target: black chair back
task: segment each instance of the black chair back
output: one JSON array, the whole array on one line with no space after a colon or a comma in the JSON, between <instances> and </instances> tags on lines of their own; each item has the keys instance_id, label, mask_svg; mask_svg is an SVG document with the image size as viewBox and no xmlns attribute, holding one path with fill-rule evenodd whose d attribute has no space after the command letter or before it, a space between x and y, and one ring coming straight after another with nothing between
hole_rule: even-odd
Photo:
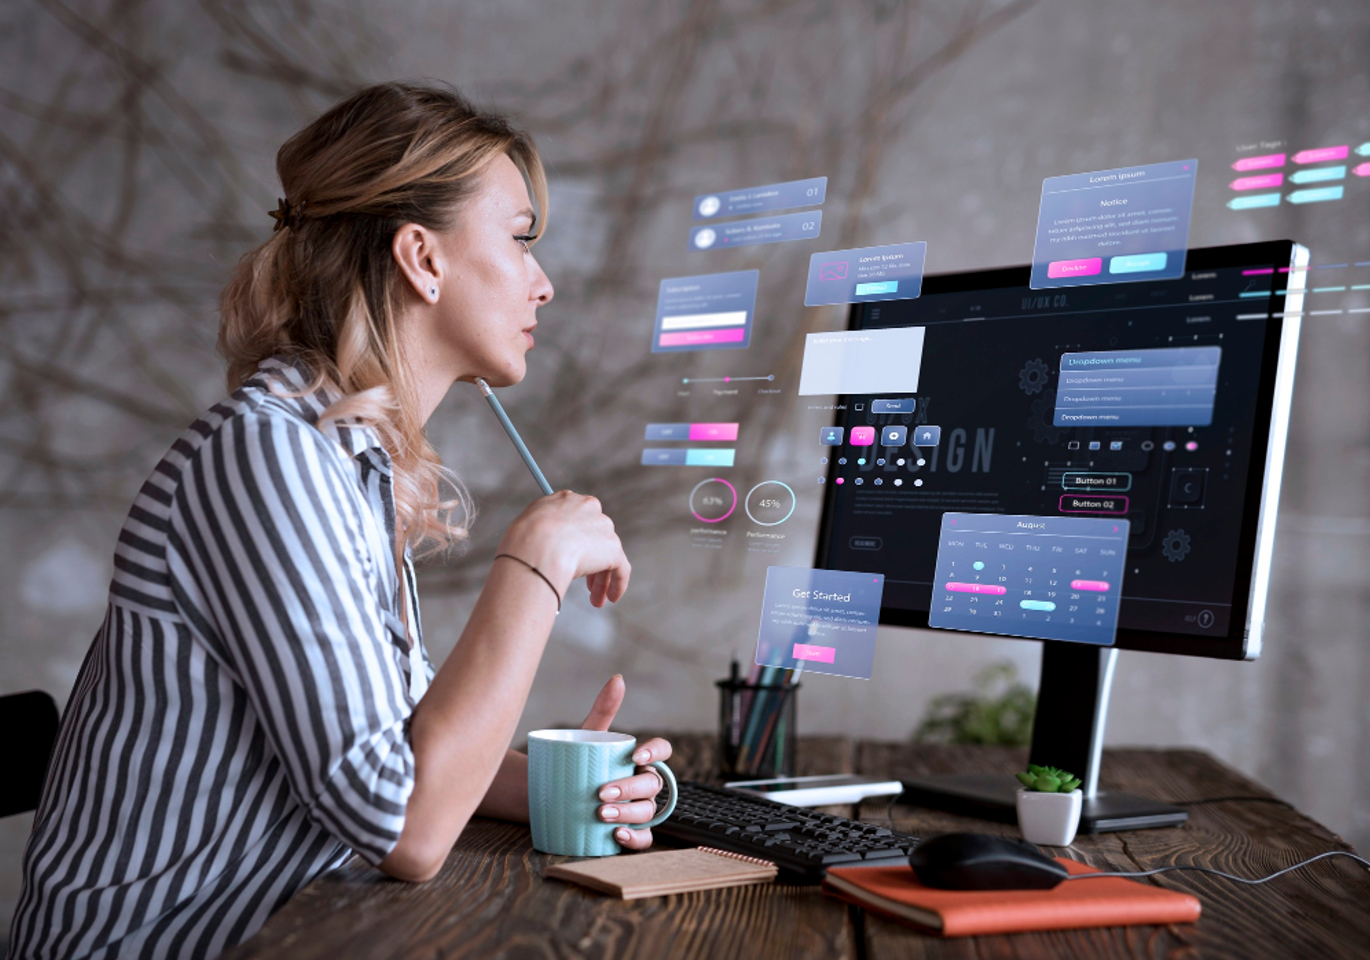
<instances>
[{"instance_id":1,"label":"black chair back","mask_svg":"<svg viewBox=\"0 0 1370 960\"><path fill-rule=\"evenodd\" d=\"M57 735L59 716L56 704L51 696L41 691L29 691L0 697L0 731L5 731L7 746L3 773L0 777L0 818L37 809L45 776Z\"/></svg>"}]
</instances>

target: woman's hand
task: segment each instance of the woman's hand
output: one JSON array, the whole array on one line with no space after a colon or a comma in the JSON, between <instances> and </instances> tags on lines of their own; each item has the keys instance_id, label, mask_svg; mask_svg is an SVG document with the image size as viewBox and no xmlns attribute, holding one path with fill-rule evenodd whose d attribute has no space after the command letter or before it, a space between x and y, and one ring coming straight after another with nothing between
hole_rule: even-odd
<instances>
[{"instance_id":1,"label":"woman's hand","mask_svg":"<svg viewBox=\"0 0 1370 960\"><path fill-rule=\"evenodd\" d=\"M597 499L563 490L533 502L511 525L500 544L499 552L512 554L539 568L550 578L562 597L569 583L581 577L586 578L593 606L602 607L606 601L615 603L627 590L631 569L611 520L605 515Z\"/></svg>"},{"instance_id":2,"label":"woman's hand","mask_svg":"<svg viewBox=\"0 0 1370 960\"><path fill-rule=\"evenodd\" d=\"M649 821L656 813L654 798L664 785L659 774L652 768L643 765L671 757L671 745L665 739L655 738L638 745L632 757L639 770L634 776L609 782L601 787L598 798L604 802L597 812L604 822L625 824L614 831L615 840L626 848L636 850L646 849L652 845L651 829L633 830L630 825ZM608 730L627 690L622 675L615 675L606 684L598 696L592 709L582 725L582 730Z\"/></svg>"}]
</instances>

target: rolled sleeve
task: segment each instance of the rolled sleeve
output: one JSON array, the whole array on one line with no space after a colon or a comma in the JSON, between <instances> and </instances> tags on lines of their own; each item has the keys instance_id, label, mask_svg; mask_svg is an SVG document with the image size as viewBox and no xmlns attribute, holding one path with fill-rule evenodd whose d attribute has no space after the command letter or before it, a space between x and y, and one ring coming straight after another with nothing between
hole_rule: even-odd
<instances>
[{"instance_id":1,"label":"rolled sleeve","mask_svg":"<svg viewBox=\"0 0 1370 960\"><path fill-rule=\"evenodd\" d=\"M242 685L294 797L321 827L375 863L384 858L400 838L416 765L407 730L411 710L382 599L388 586L385 564L391 564L385 536L340 448L305 422L256 412L229 417L194 453L172 509L169 559L181 612Z\"/></svg>"}]
</instances>

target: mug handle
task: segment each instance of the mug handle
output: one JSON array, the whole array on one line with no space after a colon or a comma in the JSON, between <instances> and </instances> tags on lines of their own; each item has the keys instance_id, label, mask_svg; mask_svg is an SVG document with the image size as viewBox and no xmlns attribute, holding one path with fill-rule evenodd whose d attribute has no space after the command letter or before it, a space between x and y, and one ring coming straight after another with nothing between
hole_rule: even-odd
<instances>
[{"instance_id":1,"label":"mug handle","mask_svg":"<svg viewBox=\"0 0 1370 960\"><path fill-rule=\"evenodd\" d=\"M661 774L669 795L666 805L657 815L647 822L629 825L634 829L648 829L658 826L670 817L677 805L678 795L678 788L675 776L664 761L657 761L649 764Z\"/></svg>"}]
</instances>

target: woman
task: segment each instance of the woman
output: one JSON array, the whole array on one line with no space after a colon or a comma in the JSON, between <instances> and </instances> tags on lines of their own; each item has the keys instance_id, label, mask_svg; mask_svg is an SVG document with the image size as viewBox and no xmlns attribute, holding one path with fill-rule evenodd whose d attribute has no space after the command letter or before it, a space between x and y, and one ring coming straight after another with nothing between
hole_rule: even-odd
<instances>
[{"instance_id":1,"label":"woman","mask_svg":"<svg viewBox=\"0 0 1370 960\"><path fill-rule=\"evenodd\" d=\"M453 91L387 83L350 97L286 142L276 160L284 192L273 237L243 259L222 298L220 339L232 392L179 438L139 493L118 541L108 614L81 670L64 721L25 860L24 885L14 927L14 957L206 957L248 937L300 887L356 852L403 881L431 879L473 814L527 821L526 756L508 749L561 600L572 581L584 577L596 608L623 596L631 570L611 523L594 499L565 491L537 500L509 527L460 643L435 675L425 656L410 551L445 548L466 536L467 500L424 437L423 426L454 382L482 377L496 387L521 381L538 309L554 291L529 249L545 227L546 183L532 141L500 118L479 113ZM601 814L625 848L648 847L651 832L630 827L651 818L659 777L643 771L601 788ZM617 676L599 694L585 725L606 730L625 694ZM670 746L658 738L634 754L639 764L670 756Z\"/></svg>"}]
</instances>

